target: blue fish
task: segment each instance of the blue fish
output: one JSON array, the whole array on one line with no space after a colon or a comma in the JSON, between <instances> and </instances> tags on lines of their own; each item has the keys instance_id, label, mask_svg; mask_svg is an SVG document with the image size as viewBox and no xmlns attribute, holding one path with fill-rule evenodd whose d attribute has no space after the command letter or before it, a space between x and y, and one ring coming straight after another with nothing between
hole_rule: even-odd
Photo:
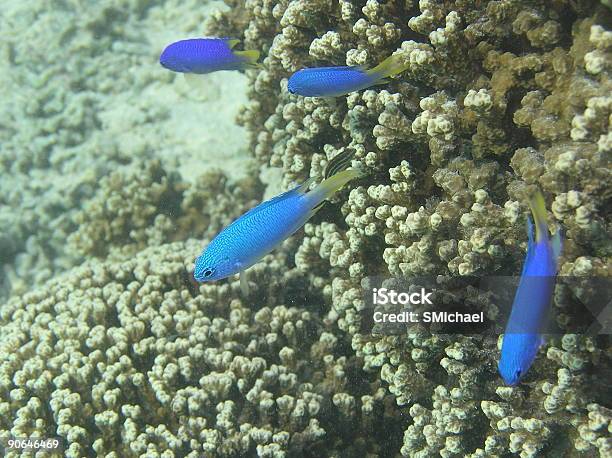
<instances>
[{"instance_id":1,"label":"blue fish","mask_svg":"<svg viewBox=\"0 0 612 458\"><path fill-rule=\"evenodd\" d=\"M239 41L234 39L220 38L195 38L177 41L167 46L160 56L160 64L170 70L187 74L204 74L222 70L243 70L247 68L257 66L257 61L259 57L259 51L255 50L236 51L232 49Z\"/></svg>"},{"instance_id":2,"label":"blue fish","mask_svg":"<svg viewBox=\"0 0 612 458\"><path fill-rule=\"evenodd\" d=\"M398 74L407 69L410 64L406 62L398 55L392 55L371 70L360 66L322 67L302 69L293 74L288 80L288 91L293 94L312 97L332 97L345 95L351 92L362 90L374 85L384 84L388 82L388 77Z\"/></svg>"},{"instance_id":3,"label":"blue fish","mask_svg":"<svg viewBox=\"0 0 612 458\"><path fill-rule=\"evenodd\" d=\"M529 243L520 281L514 299L510 316L507 323L502 343L501 355L498 366L499 371L505 383L511 386L516 386L527 373L544 341L542 333L547 324L562 245L560 229L551 239L548 231L546 211L544 199L541 193L537 192L529 202L535 225L535 241L533 237L533 224L528 218L528 231Z\"/></svg>"},{"instance_id":4,"label":"blue fish","mask_svg":"<svg viewBox=\"0 0 612 458\"><path fill-rule=\"evenodd\" d=\"M220 232L209 244L195 261L194 279L199 282L216 281L246 270L304 225L309 218L316 213L325 200L329 199L333 194L349 181L364 174L360 168L344 170L349 163L355 151L347 150L332 159L326 168L325 179L313 189L308 191L313 179L310 179L293 189L260 204L244 214ZM246 275L240 275L241 287L246 294Z\"/></svg>"}]
</instances>

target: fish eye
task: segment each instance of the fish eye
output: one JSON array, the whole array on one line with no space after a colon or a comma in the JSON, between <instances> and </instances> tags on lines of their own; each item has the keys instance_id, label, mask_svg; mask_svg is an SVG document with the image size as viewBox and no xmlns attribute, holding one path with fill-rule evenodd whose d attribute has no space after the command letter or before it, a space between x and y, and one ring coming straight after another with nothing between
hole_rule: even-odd
<instances>
[{"instance_id":1,"label":"fish eye","mask_svg":"<svg viewBox=\"0 0 612 458\"><path fill-rule=\"evenodd\" d=\"M203 272L202 274L204 278L210 278L214 273L214 269L212 268L206 268Z\"/></svg>"}]
</instances>

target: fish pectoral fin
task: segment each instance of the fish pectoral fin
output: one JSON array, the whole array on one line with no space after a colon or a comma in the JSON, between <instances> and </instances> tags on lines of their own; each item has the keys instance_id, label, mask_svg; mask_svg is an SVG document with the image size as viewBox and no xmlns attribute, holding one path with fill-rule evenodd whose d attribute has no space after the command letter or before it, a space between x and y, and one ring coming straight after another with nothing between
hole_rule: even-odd
<instances>
[{"instance_id":1,"label":"fish pectoral fin","mask_svg":"<svg viewBox=\"0 0 612 458\"><path fill-rule=\"evenodd\" d=\"M190 73L184 73L184 77L185 81L191 88L201 90L202 88L202 82L199 75Z\"/></svg>"},{"instance_id":2,"label":"fish pectoral fin","mask_svg":"<svg viewBox=\"0 0 612 458\"><path fill-rule=\"evenodd\" d=\"M246 270L244 270L238 273L241 292L242 294L245 298L249 296L249 289L248 274Z\"/></svg>"}]
</instances>

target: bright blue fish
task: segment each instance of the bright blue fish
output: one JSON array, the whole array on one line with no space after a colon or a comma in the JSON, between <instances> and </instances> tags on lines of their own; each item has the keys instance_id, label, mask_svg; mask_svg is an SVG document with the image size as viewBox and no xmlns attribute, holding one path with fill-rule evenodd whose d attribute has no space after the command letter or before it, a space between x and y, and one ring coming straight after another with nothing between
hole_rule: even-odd
<instances>
[{"instance_id":1,"label":"bright blue fish","mask_svg":"<svg viewBox=\"0 0 612 458\"><path fill-rule=\"evenodd\" d=\"M323 202L329 198L347 182L363 174L358 168L339 171L349 165L353 152L347 150L330 161L325 174L326 178L312 190L308 191L311 179L291 190L260 204L241 216L218 234L195 261L194 277L197 282L202 282L219 280L243 271L257 262L279 244L303 226L306 222L319 208ZM241 286L245 292L246 279L245 275L240 275Z\"/></svg>"},{"instance_id":2,"label":"bright blue fish","mask_svg":"<svg viewBox=\"0 0 612 458\"><path fill-rule=\"evenodd\" d=\"M290 77L288 83L289 93L312 97L334 97L365 89L373 85L384 84L388 82L388 78L405 70L410 66L398 55L391 55L377 66L369 70L359 66L327 67L310 68L299 70Z\"/></svg>"},{"instance_id":3,"label":"bright blue fish","mask_svg":"<svg viewBox=\"0 0 612 458\"><path fill-rule=\"evenodd\" d=\"M548 230L545 205L543 195L538 192L529 202L535 223L535 242L533 238L533 224L528 219L528 228L529 244L521 276L503 338L500 361L497 367L506 385L516 386L527 372L532 364L543 341L542 333L547 324L562 245L559 229L551 240Z\"/></svg>"},{"instance_id":4,"label":"bright blue fish","mask_svg":"<svg viewBox=\"0 0 612 458\"><path fill-rule=\"evenodd\" d=\"M254 50L236 51L232 49L238 42L237 40L222 38L195 38L177 41L167 46L160 56L160 64L164 67L175 72L201 74L224 70L242 70L246 68L255 66L259 56L259 51Z\"/></svg>"}]
</instances>

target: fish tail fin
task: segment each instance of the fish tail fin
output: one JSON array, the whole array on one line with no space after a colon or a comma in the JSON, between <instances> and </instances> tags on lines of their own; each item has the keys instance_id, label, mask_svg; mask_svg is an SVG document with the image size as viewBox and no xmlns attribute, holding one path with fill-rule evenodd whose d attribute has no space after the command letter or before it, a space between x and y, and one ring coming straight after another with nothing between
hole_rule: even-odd
<instances>
[{"instance_id":1,"label":"fish tail fin","mask_svg":"<svg viewBox=\"0 0 612 458\"><path fill-rule=\"evenodd\" d=\"M320 184L307 194L308 197L314 201L314 207L318 209L318 206L324 201L328 199L333 195L347 183L354 179L365 175L361 168L353 168L339 172L333 176L324 180Z\"/></svg>"},{"instance_id":2,"label":"fish tail fin","mask_svg":"<svg viewBox=\"0 0 612 458\"><path fill-rule=\"evenodd\" d=\"M410 62L400 54L394 54L383 60L378 66L366 71L366 73L381 80L398 74L409 68Z\"/></svg>"},{"instance_id":3,"label":"fish tail fin","mask_svg":"<svg viewBox=\"0 0 612 458\"><path fill-rule=\"evenodd\" d=\"M257 50L245 50L243 51L233 51L234 55L242 59L245 63L245 67L250 68L261 68L261 64L257 62L260 56L260 52Z\"/></svg>"},{"instance_id":4,"label":"fish tail fin","mask_svg":"<svg viewBox=\"0 0 612 458\"><path fill-rule=\"evenodd\" d=\"M539 190L529 198L529 205L534 219L536 239L536 242L540 242L548 239L547 213L544 198L541 192Z\"/></svg>"}]
</instances>

